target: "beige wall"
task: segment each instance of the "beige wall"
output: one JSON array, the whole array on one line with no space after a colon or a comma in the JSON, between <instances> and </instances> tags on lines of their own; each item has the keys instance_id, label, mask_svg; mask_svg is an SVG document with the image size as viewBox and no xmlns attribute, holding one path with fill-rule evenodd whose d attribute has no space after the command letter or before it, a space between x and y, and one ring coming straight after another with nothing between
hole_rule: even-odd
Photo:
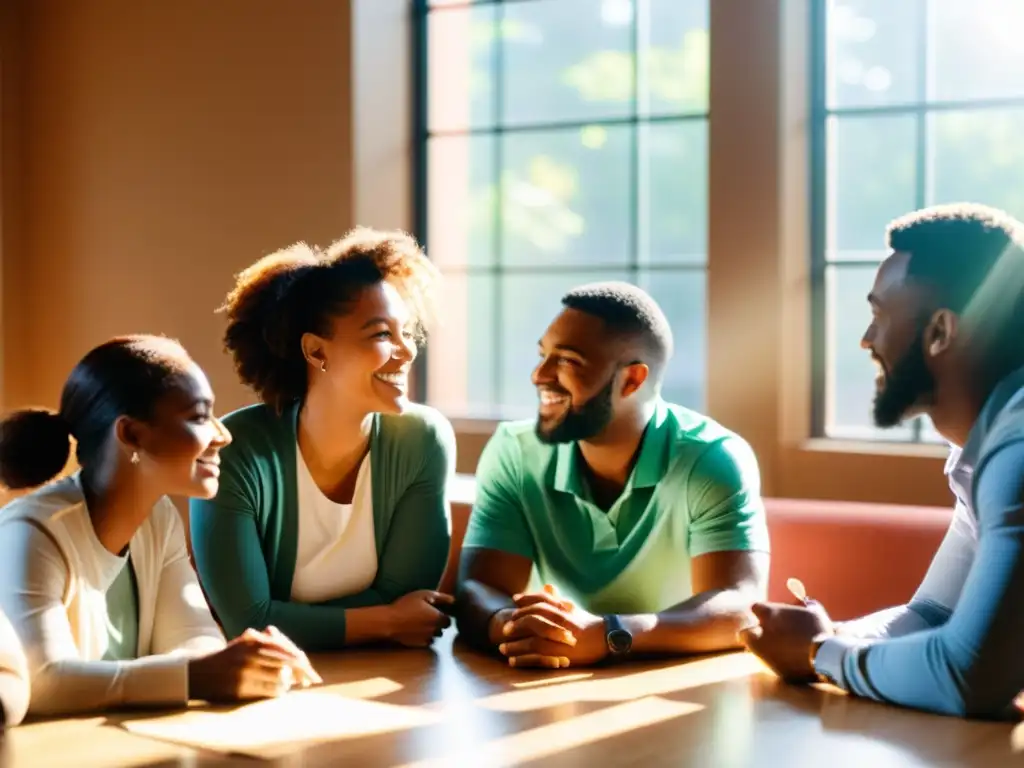
<instances>
[{"instance_id":1,"label":"beige wall","mask_svg":"<svg viewBox=\"0 0 1024 768\"><path fill-rule=\"evenodd\" d=\"M225 410L249 401L221 350L222 318L213 313L236 271L264 253L301 238L324 244L353 224L353 168L350 4L339 0L177 0L165 3L130 0L5 0L3 49L3 398L5 407L55 402L70 367L91 346L118 332L155 332L178 336L209 373Z\"/></svg>"}]
</instances>

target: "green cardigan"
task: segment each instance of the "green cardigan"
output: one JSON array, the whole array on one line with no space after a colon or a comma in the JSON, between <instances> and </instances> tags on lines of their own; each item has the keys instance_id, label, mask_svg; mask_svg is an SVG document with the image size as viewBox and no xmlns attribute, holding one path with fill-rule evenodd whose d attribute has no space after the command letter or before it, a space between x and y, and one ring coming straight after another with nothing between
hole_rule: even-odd
<instances>
[{"instance_id":1,"label":"green cardigan","mask_svg":"<svg viewBox=\"0 0 1024 768\"><path fill-rule=\"evenodd\" d=\"M370 442L373 512L378 568L374 581L366 591L315 604L292 602L291 590L297 555L298 527L296 405L280 416L264 405L249 406L223 418L234 440L221 451L220 487L215 499L190 501L190 533L196 567L204 590L229 640L249 628L277 627L307 651L333 650L345 645L347 609L387 604L410 591L436 588L446 563L450 541L450 519L446 487L455 467L455 435L449 422L434 409L413 404L401 415L374 415Z\"/></svg>"}]
</instances>

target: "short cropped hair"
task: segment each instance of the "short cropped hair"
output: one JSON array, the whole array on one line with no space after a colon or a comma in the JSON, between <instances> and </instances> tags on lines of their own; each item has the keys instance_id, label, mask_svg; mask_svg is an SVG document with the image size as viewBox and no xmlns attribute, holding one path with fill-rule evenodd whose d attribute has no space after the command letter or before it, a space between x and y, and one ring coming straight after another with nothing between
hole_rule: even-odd
<instances>
[{"instance_id":1,"label":"short cropped hair","mask_svg":"<svg viewBox=\"0 0 1024 768\"><path fill-rule=\"evenodd\" d=\"M408 305L421 339L433 315L433 301L438 272L412 236L400 231L380 231L359 226L324 250L301 242L264 257L237 275L236 283L220 309L229 318L223 341L240 379L277 412L305 397L308 384L308 365L301 347L301 338L306 332L329 338L332 318L347 312L362 290L386 281L394 286Z\"/></svg>"},{"instance_id":2,"label":"short cropped hair","mask_svg":"<svg viewBox=\"0 0 1024 768\"><path fill-rule=\"evenodd\" d=\"M636 343L638 361L648 365L656 382L660 382L667 362L672 357L674 344L672 330L666 317L657 302L645 291L633 284L615 281L586 284L573 289L563 296L562 303L564 307L586 313L602 320L608 331L615 335L632 338Z\"/></svg>"},{"instance_id":3,"label":"short cropped hair","mask_svg":"<svg viewBox=\"0 0 1024 768\"><path fill-rule=\"evenodd\" d=\"M894 252L908 253L907 277L933 292L938 308L950 309L979 330L978 339L986 348L987 363L1001 367L1008 361L1015 366L1024 360L1024 264L1024 225L1002 210L978 204L958 203L933 206L910 213L891 222L887 232L887 243Z\"/></svg>"}]
</instances>

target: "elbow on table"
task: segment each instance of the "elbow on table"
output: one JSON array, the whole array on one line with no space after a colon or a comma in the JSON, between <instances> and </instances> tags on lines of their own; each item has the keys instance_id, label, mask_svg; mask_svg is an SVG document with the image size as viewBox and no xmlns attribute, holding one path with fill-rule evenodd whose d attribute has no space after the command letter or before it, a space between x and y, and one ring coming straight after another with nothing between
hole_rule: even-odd
<instances>
[{"instance_id":1,"label":"elbow on table","mask_svg":"<svg viewBox=\"0 0 1024 768\"><path fill-rule=\"evenodd\" d=\"M63 673L59 662L49 662L32 671L29 679L28 698L26 710L26 714L45 717L67 715L80 711L78 706L70 706L69 695L64 684L66 679Z\"/></svg>"},{"instance_id":2,"label":"elbow on table","mask_svg":"<svg viewBox=\"0 0 1024 768\"><path fill-rule=\"evenodd\" d=\"M1004 690L993 690L986 686L974 686L966 685L959 688L954 696L949 699L940 710L941 713L967 719L988 720L1006 720L1013 711L1015 694L1011 694Z\"/></svg>"},{"instance_id":3,"label":"elbow on table","mask_svg":"<svg viewBox=\"0 0 1024 768\"><path fill-rule=\"evenodd\" d=\"M939 661L940 667L944 672L937 682L937 701L934 706L924 707L938 713L968 719L991 720L1004 720L1013 710L1014 699L1020 691L1020 685L1015 685L1011 675L1003 668L994 669L990 664L978 659L967 659L959 656L945 643L941 643L939 653L931 659Z\"/></svg>"}]
</instances>

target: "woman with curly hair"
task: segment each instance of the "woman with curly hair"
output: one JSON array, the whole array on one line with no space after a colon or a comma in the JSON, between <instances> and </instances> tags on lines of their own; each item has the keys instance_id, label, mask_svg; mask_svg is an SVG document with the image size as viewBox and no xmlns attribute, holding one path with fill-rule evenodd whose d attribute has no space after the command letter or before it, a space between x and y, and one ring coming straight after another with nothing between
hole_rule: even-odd
<instances>
[{"instance_id":1,"label":"woman with curly hair","mask_svg":"<svg viewBox=\"0 0 1024 768\"><path fill-rule=\"evenodd\" d=\"M229 638L251 626L275 625L304 649L319 651L378 641L392 641L409 646L426 646L450 623L444 608L453 598L435 591L446 563L450 538L447 481L454 470L455 442L451 424L435 410L408 401L408 376L430 313L437 272L410 235L358 228L323 251L301 243L267 256L240 273L222 308L229 320L224 340L240 377L263 401L224 417L235 439L222 452L220 492L211 500L194 499L189 510L195 563L206 593Z\"/></svg>"}]
</instances>

